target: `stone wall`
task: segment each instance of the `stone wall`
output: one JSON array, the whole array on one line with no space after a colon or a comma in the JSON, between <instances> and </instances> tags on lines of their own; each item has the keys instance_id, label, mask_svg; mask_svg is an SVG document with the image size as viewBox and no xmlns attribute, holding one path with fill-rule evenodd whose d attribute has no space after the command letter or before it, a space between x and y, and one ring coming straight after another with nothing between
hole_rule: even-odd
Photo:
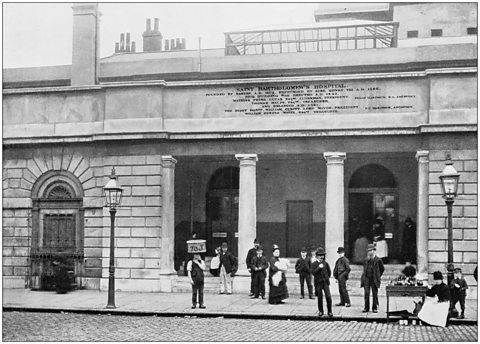
<instances>
[{"instance_id":1,"label":"stone wall","mask_svg":"<svg viewBox=\"0 0 480 344\"><path fill-rule=\"evenodd\" d=\"M3 159L3 277L4 287L23 288L28 285L28 277L30 273L30 250L32 243L32 188L39 177L48 171L69 171L77 178L83 188L84 228L84 276L82 283L84 287L95 289L106 287L101 282L101 277L108 278L110 222L110 214L103 206L102 188L108 180L112 167L115 167L119 182L124 189L124 201L121 208L117 211L115 244L117 289L128 290L157 290L160 262L161 194L161 182L162 170L160 156L155 154L136 155L104 155L103 149L87 148L63 148L45 147L37 149L5 149Z\"/></svg>"},{"instance_id":2,"label":"stone wall","mask_svg":"<svg viewBox=\"0 0 480 344\"><path fill-rule=\"evenodd\" d=\"M428 257L429 261L429 273L439 270L445 273L446 269L448 244L447 215L447 209L443 195L439 178L445 166L446 153L450 152L454 167L460 175L458 194L453 205L453 235L454 265L461 268L467 282L470 286L477 284L472 274L478 263L478 221L477 214L478 210L477 189L478 171L477 150L468 149L460 150L430 150L429 177L429 239L428 243L429 251ZM469 295L475 292L470 290Z\"/></svg>"}]
</instances>

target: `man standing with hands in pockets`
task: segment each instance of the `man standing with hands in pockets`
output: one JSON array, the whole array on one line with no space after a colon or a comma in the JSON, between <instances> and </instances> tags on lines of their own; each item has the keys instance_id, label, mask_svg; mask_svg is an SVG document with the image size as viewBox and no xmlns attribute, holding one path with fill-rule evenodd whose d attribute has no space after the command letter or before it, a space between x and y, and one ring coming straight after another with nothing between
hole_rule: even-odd
<instances>
[{"instance_id":1,"label":"man standing with hands in pockets","mask_svg":"<svg viewBox=\"0 0 480 344\"><path fill-rule=\"evenodd\" d=\"M339 257L335 264L333 274L334 278L338 281L339 292L340 296L340 303L336 304L336 306L342 306L349 307L351 306L346 284L346 282L348 279L350 270L349 261L345 256L345 250L343 247L339 247L337 251Z\"/></svg>"}]
</instances>

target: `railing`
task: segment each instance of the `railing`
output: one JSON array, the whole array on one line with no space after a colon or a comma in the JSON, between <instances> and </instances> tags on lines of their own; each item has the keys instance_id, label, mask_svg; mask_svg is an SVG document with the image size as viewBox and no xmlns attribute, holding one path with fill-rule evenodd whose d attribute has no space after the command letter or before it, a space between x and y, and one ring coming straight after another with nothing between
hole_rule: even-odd
<instances>
[{"instance_id":1,"label":"railing","mask_svg":"<svg viewBox=\"0 0 480 344\"><path fill-rule=\"evenodd\" d=\"M30 273L28 277L28 287L32 289L49 290L54 290L54 266L53 262L57 260L64 264L68 270L71 277L71 285L73 288L78 287L82 287L82 279L84 275L84 255L83 251L66 250L62 250L58 248L54 249L43 248L32 251L30 255L30 262L31 264Z\"/></svg>"},{"instance_id":2,"label":"railing","mask_svg":"<svg viewBox=\"0 0 480 344\"><path fill-rule=\"evenodd\" d=\"M295 29L251 31L241 32L233 32L225 33L225 55L246 55L303 52L325 51L355 49L365 49L388 48L397 47L397 39L398 23L394 22L386 23L355 25L350 25Z\"/></svg>"}]
</instances>

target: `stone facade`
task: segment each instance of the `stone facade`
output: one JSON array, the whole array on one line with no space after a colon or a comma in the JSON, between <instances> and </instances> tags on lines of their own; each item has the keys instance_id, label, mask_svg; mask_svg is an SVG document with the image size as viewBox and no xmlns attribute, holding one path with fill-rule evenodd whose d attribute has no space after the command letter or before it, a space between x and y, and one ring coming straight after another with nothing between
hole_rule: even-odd
<instances>
[{"instance_id":1,"label":"stone facade","mask_svg":"<svg viewBox=\"0 0 480 344\"><path fill-rule=\"evenodd\" d=\"M88 47L89 59L76 50L72 77L64 67L4 70L3 111L3 278L5 287L20 288L37 286L34 269L37 249L42 247L44 220L53 215L76 220L77 280L85 288L106 289L108 281L110 218L101 193L113 167L124 190L123 202L115 217L115 273L117 290L172 291L180 263L186 259L181 250L193 229L207 237L207 248L225 237L227 230L213 228L210 208L214 202L227 204L229 238L242 261L253 238L259 236L266 246L278 244L283 252L295 257L301 244L324 246L331 258L342 243L351 244L353 200L361 193L369 196L358 202L356 210L374 217L374 195L389 195L395 205L378 205L391 219L389 244L397 263L402 263L403 227L405 217L417 218L421 251L417 256L421 271L445 270L447 255L446 209L438 178L444 166L446 153L450 153L460 177L459 194L453 206L454 264L463 268L469 285L477 285L471 276L478 259L477 180L477 43L470 40L449 41L428 39L428 43L394 48L225 56L222 49L207 52L202 60L202 73L198 73L195 53L185 51L139 54L118 54L92 62L99 42L92 39L98 20L96 6L74 6L74 39L81 40L72 47ZM304 202L303 214L310 222L302 234L289 220L289 202ZM215 189L211 178L222 169L239 172L237 184ZM374 167L374 178L362 176L362 184L350 185L358 171L367 166ZM62 198L49 197L57 184L65 193ZM457 22L453 32L461 33L469 23ZM79 75L83 63L89 66L87 75ZM264 109L253 103L260 96ZM409 9L401 6L402 16ZM82 26L90 35L82 35Z\"/></svg>"},{"instance_id":2,"label":"stone facade","mask_svg":"<svg viewBox=\"0 0 480 344\"><path fill-rule=\"evenodd\" d=\"M429 253L429 273L437 270L445 271L445 264L447 260L447 211L441 188L439 177L445 166L445 154L450 153L455 168L460 175L458 194L453 205L453 262L455 266L461 268L469 285L477 285L472 275L473 271L478 264L478 198L477 194L478 180L478 151L467 149L460 150L455 149L451 150L436 150L430 151L429 176L429 239L428 243Z\"/></svg>"}]
</instances>

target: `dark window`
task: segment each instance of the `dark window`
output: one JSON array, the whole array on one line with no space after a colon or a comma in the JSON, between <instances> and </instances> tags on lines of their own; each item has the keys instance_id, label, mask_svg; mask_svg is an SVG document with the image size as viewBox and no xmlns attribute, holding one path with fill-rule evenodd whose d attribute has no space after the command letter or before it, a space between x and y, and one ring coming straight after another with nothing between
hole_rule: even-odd
<instances>
[{"instance_id":1,"label":"dark window","mask_svg":"<svg viewBox=\"0 0 480 344\"><path fill-rule=\"evenodd\" d=\"M468 28L467 29L467 34L470 35L476 35L477 33L477 27L470 27Z\"/></svg>"},{"instance_id":2,"label":"dark window","mask_svg":"<svg viewBox=\"0 0 480 344\"><path fill-rule=\"evenodd\" d=\"M414 31L407 31L407 38L417 38L418 36L418 31L416 30Z\"/></svg>"},{"instance_id":3,"label":"dark window","mask_svg":"<svg viewBox=\"0 0 480 344\"><path fill-rule=\"evenodd\" d=\"M434 37L441 37L443 34L443 30L441 29L432 29L431 32L431 36Z\"/></svg>"},{"instance_id":4,"label":"dark window","mask_svg":"<svg viewBox=\"0 0 480 344\"><path fill-rule=\"evenodd\" d=\"M388 169L380 165L374 164L370 164L362 167L356 170L352 176L349 183L349 188L395 188L397 184L393 175Z\"/></svg>"}]
</instances>

